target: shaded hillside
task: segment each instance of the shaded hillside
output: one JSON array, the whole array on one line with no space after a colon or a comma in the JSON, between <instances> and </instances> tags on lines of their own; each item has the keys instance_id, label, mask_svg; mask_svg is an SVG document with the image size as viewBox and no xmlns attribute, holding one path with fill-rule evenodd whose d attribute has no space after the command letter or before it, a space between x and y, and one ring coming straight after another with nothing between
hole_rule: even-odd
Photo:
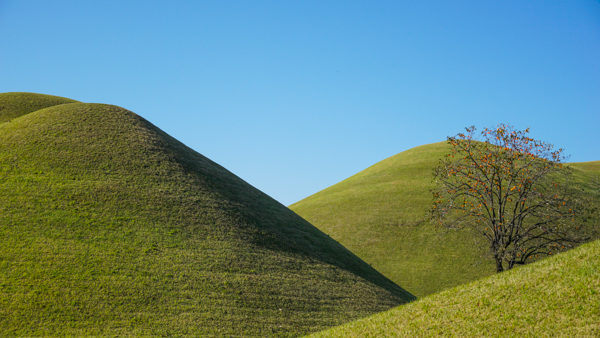
<instances>
[{"instance_id":1,"label":"shaded hillside","mask_svg":"<svg viewBox=\"0 0 600 338\"><path fill-rule=\"evenodd\" d=\"M445 230L426 222L427 211L431 204L432 170L449 149L445 141L413 148L384 160L347 179L290 206L290 208L349 249L386 276L419 297L495 273L495 268L488 254L486 245L479 234L474 234L468 230ZM586 164L573 164L578 182L588 184L598 177L598 166ZM589 171L580 170L581 165ZM594 194L600 194L597 188Z\"/></svg>"},{"instance_id":2,"label":"shaded hillside","mask_svg":"<svg viewBox=\"0 0 600 338\"><path fill-rule=\"evenodd\" d=\"M188 148L135 114L113 105L72 103L41 109L0 124L0 271L0 331L13 335L155 335L195 334L200 335L296 335L325 328L390 308L414 297L385 278L344 248L288 209L213 162Z\"/></svg>"},{"instance_id":3,"label":"shaded hillside","mask_svg":"<svg viewBox=\"0 0 600 338\"><path fill-rule=\"evenodd\" d=\"M515 336L600 336L600 241L595 241L555 256L465 285L460 286L420 299L415 302L332 329L313 335L319 337L424 336Z\"/></svg>"}]
</instances>

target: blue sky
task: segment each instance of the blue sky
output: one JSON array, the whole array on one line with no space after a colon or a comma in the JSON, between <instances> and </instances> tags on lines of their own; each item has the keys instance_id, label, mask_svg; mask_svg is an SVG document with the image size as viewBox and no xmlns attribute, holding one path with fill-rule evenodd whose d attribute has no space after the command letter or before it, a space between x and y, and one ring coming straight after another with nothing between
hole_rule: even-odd
<instances>
[{"instance_id":1,"label":"blue sky","mask_svg":"<svg viewBox=\"0 0 600 338\"><path fill-rule=\"evenodd\" d=\"M64 96L83 101L110 103L130 109L281 202L289 205L392 155L415 146L440 141L469 125L492 126L505 121L519 128L531 127L533 136L567 149L571 161L600 161L600 0L423 1L59 1L0 0L0 91L30 91Z\"/></svg>"}]
</instances>

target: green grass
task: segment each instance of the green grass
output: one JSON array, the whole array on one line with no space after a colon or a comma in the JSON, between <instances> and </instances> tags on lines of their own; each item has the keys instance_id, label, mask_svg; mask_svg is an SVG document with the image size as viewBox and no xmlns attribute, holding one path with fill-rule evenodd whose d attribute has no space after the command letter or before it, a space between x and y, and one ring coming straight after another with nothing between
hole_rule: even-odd
<instances>
[{"instance_id":1,"label":"green grass","mask_svg":"<svg viewBox=\"0 0 600 338\"><path fill-rule=\"evenodd\" d=\"M594 241L567 252L537 262L419 299L415 302L338 327L317 333L314 337L427 336L493 336L497 337L514 336L600 336L600 241Z\"/></svg>"},{"instance_id":2,"label":"green grass","mask_svg":"<svg viewBox=\"0 0 600 338\"><path fill-rule=\"evenodd\" d=\"M418 297L481 278L495 273L495 267L489 256L486 244L479 235L466 230L445 230L427 222L427 211L431 205L432 169L449 149L445 142L417 147L388 158L341 182L291 205L290 208L349 249L386 276ZM588 184L598 179L600 168L599 162L572 164L575 169L578 182ZM596 197L600 193L596 186L595 191ZM588 186L588 191L594 191L594 187Z\"/></svg>"},{"instance_id":3,"label":"green grass","mask_svg":"<svg viewBox=\"0 0 600 338\"><path fill-rule=\"evenodd\" d=\"M384 277L339 244L285 207L210 160L183 145L140 117L122 108L110 105L77 103L36 94L7 93L0 96L1 116L11 116L0 124L0 331L5 335L29 336L34 335L299 335L337 325L381 311L413 299L411 295Z\"/></svg>"},{"instance_id":4,"label":"green grass","mask_svg":"<svg viewBox=\"0 0 600 338\"><path fill-rule=\"evenodd\" d=\"M15 118L40 109L61 104L72 103L77 102L77 101L62 97L41 94L20 92L12 92L10 93L0 93L0 123L9 121Z\"/></svg>"}]
</instances>

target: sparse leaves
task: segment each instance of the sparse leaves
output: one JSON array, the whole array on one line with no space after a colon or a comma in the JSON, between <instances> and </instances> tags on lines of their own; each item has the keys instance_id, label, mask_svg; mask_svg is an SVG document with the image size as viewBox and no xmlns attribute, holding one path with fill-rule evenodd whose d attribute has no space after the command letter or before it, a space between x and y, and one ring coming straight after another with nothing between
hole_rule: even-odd
<instances>
[{"instance_id":1,"label":"sparse leaves","mask_svg":"<svg viewBox=\"0 0 600 338\"><path fill-rule=\"evenodd\" d=\"M577 231L574 220L577 210L582 209L576 190L569 186L571 171L560 164L564 160L563 149L555 150L552 145L529 137L529 129L517 130L505 123L493 129L485 128L477 135L475 126L467 127L466 132L447 139L451 150L435 169L434 174L437 188L433 193L432 213L439 223L451 227L471 227L478 231L489 241L498 271L512 268L516 264L524 264L531 259L571 247L585 239Z\"/></svg>"}]
</instances>

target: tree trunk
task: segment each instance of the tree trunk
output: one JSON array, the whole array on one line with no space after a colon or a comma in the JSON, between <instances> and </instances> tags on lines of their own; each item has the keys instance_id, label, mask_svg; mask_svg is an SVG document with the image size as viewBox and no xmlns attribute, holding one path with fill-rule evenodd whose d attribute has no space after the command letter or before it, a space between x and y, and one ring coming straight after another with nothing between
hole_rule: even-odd
<instances>
[{"instance_id":1,"label":"tree trunk","mask_svg":"<svg viewBox=\"0 0 600 338\"><path fill-rule=\"evenodd\" d=\"M496 268L498 273L501 272L505 271L504 270L502 262L502 259L500 257L496 257Z\"/></svg>"}]
</instances>

